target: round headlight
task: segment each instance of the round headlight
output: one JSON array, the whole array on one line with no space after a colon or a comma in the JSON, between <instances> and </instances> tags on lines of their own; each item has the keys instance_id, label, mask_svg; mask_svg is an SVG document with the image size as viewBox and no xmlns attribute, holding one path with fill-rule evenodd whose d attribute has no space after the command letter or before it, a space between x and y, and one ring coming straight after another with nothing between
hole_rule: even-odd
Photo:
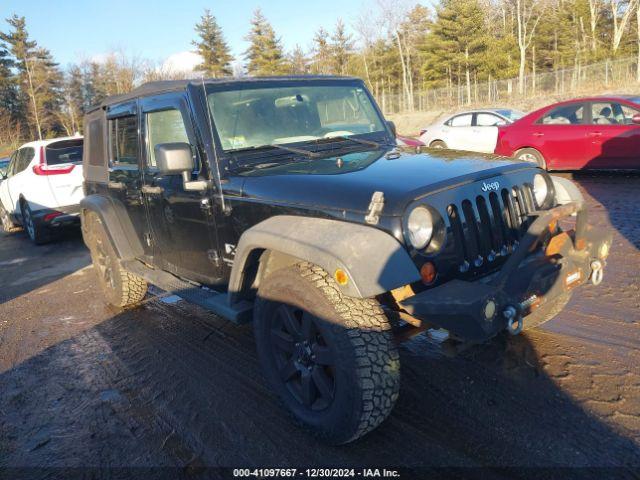
<instances>
[{"instance_id":1,"label":"round headlight","mask_svg":"<svg viewBox=\"0 0 640 480\"><path fill-rule=\"evenodd\" d=\"M433 219L431 213L427 208L419 206L413 209L409 215L407 221L408 236L411 244L414 248L419 250L425 248L429 243L433 234Z\"/></svg>"},{"instance_id":2,"label":"round headlight","mask_svg":"<svg viewBox=\"0 0 640 480\"><path fill-rule=\"evenodd\" d=\"M547 182L543 175L539 174L534 175L533 187L533 191L537 206L540 208L544 205L547 199L549 191Z\"/></svg>"}]
</instances>

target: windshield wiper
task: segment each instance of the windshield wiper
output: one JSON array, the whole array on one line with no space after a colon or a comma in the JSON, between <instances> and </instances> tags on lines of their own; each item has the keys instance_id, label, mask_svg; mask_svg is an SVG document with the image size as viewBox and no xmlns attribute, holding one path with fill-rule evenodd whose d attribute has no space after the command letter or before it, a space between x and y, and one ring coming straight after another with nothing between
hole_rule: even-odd
<instances>
[{"instance_id":1,"label":"windshield wiper","mask_svg":"<svg viewBox=\"0 0 640 480\"><path fill-rule=\"evenodd\" d=\"M335 139L352 141L352 142L361 144L362 145L371 146L376 148L380 148L381 144L377 142L370 140L366 140L349 136L345 136L337 135L338 136L325 137L328 139Z\"/></svg>"},{"instance_id":2,"label":"windshield wiper","mask_svg":"<svg viewBox=\"0 0 640 480\"><path fill-rule=\"evenodd\" d=\"M228 151L228 152L233 154L245 152L254 152L264 150L264 149L271 148L285 151L302 155L309 158L318 158L322 156L322 154L304 149L287 146L276 144L267 144L263 145L252 146L245 148L236 149Z\"/></svg>"},{"instance_id":3,"label":"windshield wiper","mask_svg":"<svg viewBox=\"0 0 640 480\"><path fill-rule=\"evenodd\" d=\"M281 166L288 165L301 162L303 160L288 160L290 161L278 162L257 162L244 164L235 166L230 168L235 172L242 172L267 169Z\"/></svg>"},{"instance_id":4,"label":"windshield wiper","mask_svg":"<svg viewBox=\"0 0 640 480\"><path fill-rule=\"evenodd\" d=\"M309 158L321 158L322 154L299 148L287 146L276 144L271 144L267 146L274 148L283 150L299 154L306 156Z\"/></svg>"}]
</instances>

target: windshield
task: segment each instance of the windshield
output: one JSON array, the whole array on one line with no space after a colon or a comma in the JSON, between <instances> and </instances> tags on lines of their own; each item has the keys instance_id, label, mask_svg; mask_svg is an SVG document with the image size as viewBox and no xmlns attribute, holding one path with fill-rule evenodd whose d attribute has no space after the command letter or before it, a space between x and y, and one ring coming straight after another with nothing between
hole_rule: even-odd
<instances>
[{"instance_id":1,"label":"windshield","mask_svg":"<svg viewBox=\"0 0 640 480\"><path fill-rule=\"evenodd\" d=\"M526 114L522 112L517 110L505 109L499 109L501 110L496 110L497 113L510 120L513 122L521 118Z\"/></svg>"},{"instance_id":2,"label":"windshield","mask_svg":"<svg viewBox=\"0 0 640 480\"><path fill-rule=\"evenodd\" d=\"M336 137L346 137L360 134L385 132L384 124L363 87L356 85L317 85L311 86L276 87L266 86L257 88L216 91L208 94L208 103L223 149L228 151L271 145L280 145Z\"/></svg>"}]
</instances>

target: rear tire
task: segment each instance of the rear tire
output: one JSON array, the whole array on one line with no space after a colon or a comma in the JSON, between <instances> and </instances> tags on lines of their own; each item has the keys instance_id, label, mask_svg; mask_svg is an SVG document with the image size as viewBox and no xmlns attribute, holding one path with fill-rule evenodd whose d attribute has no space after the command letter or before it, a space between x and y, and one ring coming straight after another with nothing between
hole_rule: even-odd
<instances>
[{"instance_id":1,"label":"rear tire","mask_svg":"<svg viewBox=\"0 0 640 480\"><path fill-rule=\"evenodd\" d=\"M84 229L86 233L85 242L89 248L93 264L97 274L99 282L108 303L118 308L129 308L137 305L144 299L148 287L146 281L142 278L123 269L112 245L100 220L95 214L89 213L86 219L86 224Z\"/></svg>"},{"instance_id":2,"label":"rear tire","mask_svg":"<svg viewBox=\"0 0 640 480\"><path fill-rule=\"evenodd\" d=\"M390 413L398 396L400 381L399 355L393 340L390 323L377 301L370 299L358 299L344 296L333 279L320 267L306 262L274 272L261 282L254 312L254 324L258 355L267 381L294 417L318 437L332 444L344 444L361 437L381 424Z\"/></svg>"},{"instance_id":3,"label":"rear tire","mask_svg":"<svg viewBox=\"0 0 640 480\"><path fill-rule=\"evenodd\" d=\"M429 146L430 148L439 149L446 149L448 148L447 144L444 141L438 140L431 142Z\"/></svg>"},{"instance_id":4,"label":"rear tire","mask_svg":"<svg viewBox=\"0 0 640 480\"><path fill-rule=\"evenodd\" d=\"M34 244L39 245L45 244L51 240L51 232L44 227L36 223L33 218L33 213L29 205L28 201L24 200L20 203L22 218L22 222L24 229Z\"/></svg>"},{"instance_id":5,"label":"rear tire","mask_svg":"<svg viewBox=\"0 0 640 480\"><path fill-rule=\"evenodd\" d=\"M515 153L515 158L517 159L531 163L536 164L541 168L546 169L546 162L544 158L540 152L535 149L531 148L524 148Z\"/></svg>"},{"instance_id":6,"label":"rear tire","mask_svg":"<svg viewBox=\"0 0 640 480\"><path fill-rule=\"evenodd\" d=\"M19 225L14 224L10 217L8 213L0 203L0 227L3 232L7 234L13 233L19 231L20 229Z\"/></svg>"}]
</instances>

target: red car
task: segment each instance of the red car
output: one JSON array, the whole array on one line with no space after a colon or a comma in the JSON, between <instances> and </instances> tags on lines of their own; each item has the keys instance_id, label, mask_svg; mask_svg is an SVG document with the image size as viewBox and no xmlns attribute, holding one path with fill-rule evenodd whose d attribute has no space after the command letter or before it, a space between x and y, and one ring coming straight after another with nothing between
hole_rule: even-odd
<instances>
[{"instance_id":1,"label":"red car","mask_svg":"<svg viewBox=\"0 0 640 480\"><path fill-rule=\"evenodd\" d=\"M417 147L421 147L426 145L425 144L419 140L414 138L405 136L397 135L396 137L396 141L399 146Z\"/></svg>"},{"instance_id":2,"label":"red car","mask_svg":"<svg viewBox=\"0 0 640 480\"><path fill-rule=\"evenodd\" d=\"M542 167L551 170L608 169L640 169L640 96L604 96L572 100L551 105L529 114L510 125L499 127L498 137L495 153L536 163Z\"/></svg>"}]
</instances>

